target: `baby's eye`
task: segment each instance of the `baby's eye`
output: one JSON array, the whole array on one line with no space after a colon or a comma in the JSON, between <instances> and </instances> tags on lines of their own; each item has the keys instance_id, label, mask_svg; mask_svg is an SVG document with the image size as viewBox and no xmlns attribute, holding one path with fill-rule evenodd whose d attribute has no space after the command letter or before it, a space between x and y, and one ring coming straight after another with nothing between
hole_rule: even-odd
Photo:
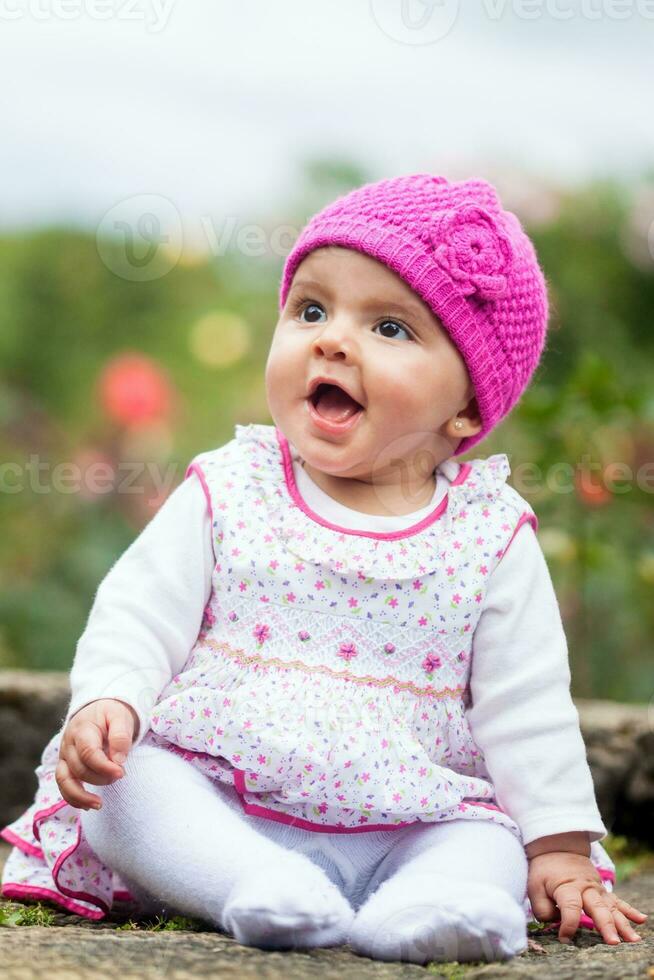
<instances>
[{"instance_id":1,"label":"baby's eye","mask_svg":"<svg viewBox=\"0 0 654 980\"><path fill-rule=\"evenodd\" d=\"M411 340L413 339L409 331L401 324L396 321L392 320L385 320L375 326L383 328L390 326L396 329L398 328L406 333L408 338ZM383 335L391 339L395 339L396 335L391 336L386 334Z\"/></svg>"},{"instance_id":2,"label":"baby's eye","mask_svg":"<svg viewBox=\"0 0 654 980\"><path fill-rule=\"evenodd\" d=\"M307 312L313 310L322 310L322 307L318 304L312 302L307 304L300 308L299 315L302 319L302 315ZM315 320L310 320L307 322L318 322Z\"/></svg>"}]
</instances>

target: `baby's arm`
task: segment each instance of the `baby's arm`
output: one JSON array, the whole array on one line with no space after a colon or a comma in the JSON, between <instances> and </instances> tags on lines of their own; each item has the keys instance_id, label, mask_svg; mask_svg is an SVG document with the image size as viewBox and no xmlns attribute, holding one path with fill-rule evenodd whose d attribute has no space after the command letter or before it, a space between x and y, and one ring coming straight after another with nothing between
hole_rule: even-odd
<instances>
[{"instance_id":1,"label":"baby's arm","mask_svg":"<svg viewBox=\"0 0 654 980\"><path fill-rule=\"evenodd\" d=\"M551 911L551 903L543 902L542 880L537 871L557 855L571 866L585 861L586 872L607 895L589 858L589 844L607 834L597 804L576 708L571 697L567 643L549 570L533 528L527 523L520 528L489 580L485 605L474 636L471 681L472 705L467 714L473 736L484 754L489 773L496 789L498 803L519 825L530 862L530 898L536 914ZM577 925L566 915L561 936L573 935ZM609 942L610 927L602 932Z\"/></svg>"},{"instance_id":2,"label":"baby's arm","mask_svg":"<svg viewBox=\"0 0 654 980\"><path fill-rule=\"evenodd\" d=\"M149 713L161 691L184 664L197 637L211 588L211 576L215 562L210 511L197 474L192 473L174 491L137 538L112 567L99 586L85 629L79 640L71 673L71 700L64 724L57 778L61 793L72 805L89 807L100 800L83 789L82 780L101 785L120 777L122 770L114 760L116 755L126 756L132 741L138 742L147 732Z\"/></svg>"}]
</instances>

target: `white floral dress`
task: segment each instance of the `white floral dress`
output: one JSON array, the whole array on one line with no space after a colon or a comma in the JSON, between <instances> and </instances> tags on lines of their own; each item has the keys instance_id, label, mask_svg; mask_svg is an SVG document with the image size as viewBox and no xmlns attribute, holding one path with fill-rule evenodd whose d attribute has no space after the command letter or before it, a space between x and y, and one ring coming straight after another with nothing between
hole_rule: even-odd
<instances>
[{"instance_id":1,"label":"white floral dress","mask_svg":"<svg viewBox=\"0 0 654 980\"><path fill-rule=\"evenodd\" d=\"M482 751L474 742L467 720L472 638L482 610L488 579L522 522L538 523L532 508L506 481L510 468L504 453L464 463L451 459L442 464L450 481L448 493L419 524L391 533L353 531L333 525L310 510L297 492L288 442L276 427L255 424L236 427L235 438L224 446L197 456L186 471L198 473L211 507L216 563L201 629L185 665L160 694L144 739L182 755L211 777L236 787L246 812L316 831L351 833L398 828L417 821L484 820L500 823L521 839L519 826L498 805ZM122 887L116 875L99 861L83 837L78 812L61 799L54 778L60 735L55 736L44 751L35 803L2 834L14 847L3 878L3 893L11 897L48 897L81 914L101 919ZM591 844L591 859L611 888L615 868L600 843Z\"/></svg>"}]
</instances>

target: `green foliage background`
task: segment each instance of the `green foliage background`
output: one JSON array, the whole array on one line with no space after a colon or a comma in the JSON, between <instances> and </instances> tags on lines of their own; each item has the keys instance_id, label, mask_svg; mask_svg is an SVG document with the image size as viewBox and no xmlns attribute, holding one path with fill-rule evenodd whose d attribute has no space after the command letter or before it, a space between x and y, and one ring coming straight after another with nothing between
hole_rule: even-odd
<instances>
[{"instance_id":1,"label":"green foliage background","mask_svg":"<svg viewBox=\"0 0 654 980\"><path fill-rule=\"evenodd\" d=\"M531 225L527 215L520 217L533 238L549 283L552 313L547 349L531 386L511 415L468 457L506 451L513 471L510 480L539 514L539 534L555 585L568 638L575 695L648 702L654 694L654 507L654 253L652 227L630 188L605 180L573 192L556 191L557 205L550 217ZM232 439L235 422L270 422L262 375L277 315L277 292L284 256L269 253L254 258L233 247L224 255L181 261L167 274L148 282L132 282L113 273L101 259L94 233L59 227L0 237L0 452L2 460L23 466L31 457L50 464L78 458L80 451L99 451L117 462L125 456L125 432L105 415L97 395L98 375L114 354L142 351L163 368L179 395L167 439L155 441L157 465L173 469L177 486L192 456ZM29 489L8 493L9 477L0 492L0 666L68 669L101 579L162 502L115 493L94 496ZM347 162L309 162L295 200L278 205L268 224L291 224L299 230L309 216L337 195L372 178ZM198 361L189 344L189 330L199 318L215 310L238 314L249 327L248 353L229 367L217 368ZM535 464L543 476L561 464L597 467L626 462L634 475L595 501L577 488L557 493L555 480L517 481L523 463ZM654 176L645 174L640 186L650 189L650 222L654 215ZM640 488L634 476L650 473Z\"/></svg>"}]
</instances>

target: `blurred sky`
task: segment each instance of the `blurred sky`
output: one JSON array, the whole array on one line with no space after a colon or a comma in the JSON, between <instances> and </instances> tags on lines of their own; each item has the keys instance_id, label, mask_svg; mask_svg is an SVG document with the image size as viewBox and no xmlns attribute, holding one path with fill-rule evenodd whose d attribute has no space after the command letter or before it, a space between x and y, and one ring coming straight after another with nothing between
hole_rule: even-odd
<instances>
[{"instance_id":1,"label":"blurred sky","mask_svg":"<svg viewBox=\"0 0 654 980\"><path fill-rule=\"evenodd\" d=\"M2 65L0 223L5 227L66 219L96 227L107 210L131 195L156 194L170 198L186 224L228 211L252 220L292 194L304 158L333 153L363 164L373 178L425 170L450 176L490 176L496 169L523 170L540 179L573 184L593 175L637 176L654 161L653 93L654 3L641 0L547 0L456 2L448 0L101 0L0 0L0 61Z\"/></svg>"}]
</instances>

